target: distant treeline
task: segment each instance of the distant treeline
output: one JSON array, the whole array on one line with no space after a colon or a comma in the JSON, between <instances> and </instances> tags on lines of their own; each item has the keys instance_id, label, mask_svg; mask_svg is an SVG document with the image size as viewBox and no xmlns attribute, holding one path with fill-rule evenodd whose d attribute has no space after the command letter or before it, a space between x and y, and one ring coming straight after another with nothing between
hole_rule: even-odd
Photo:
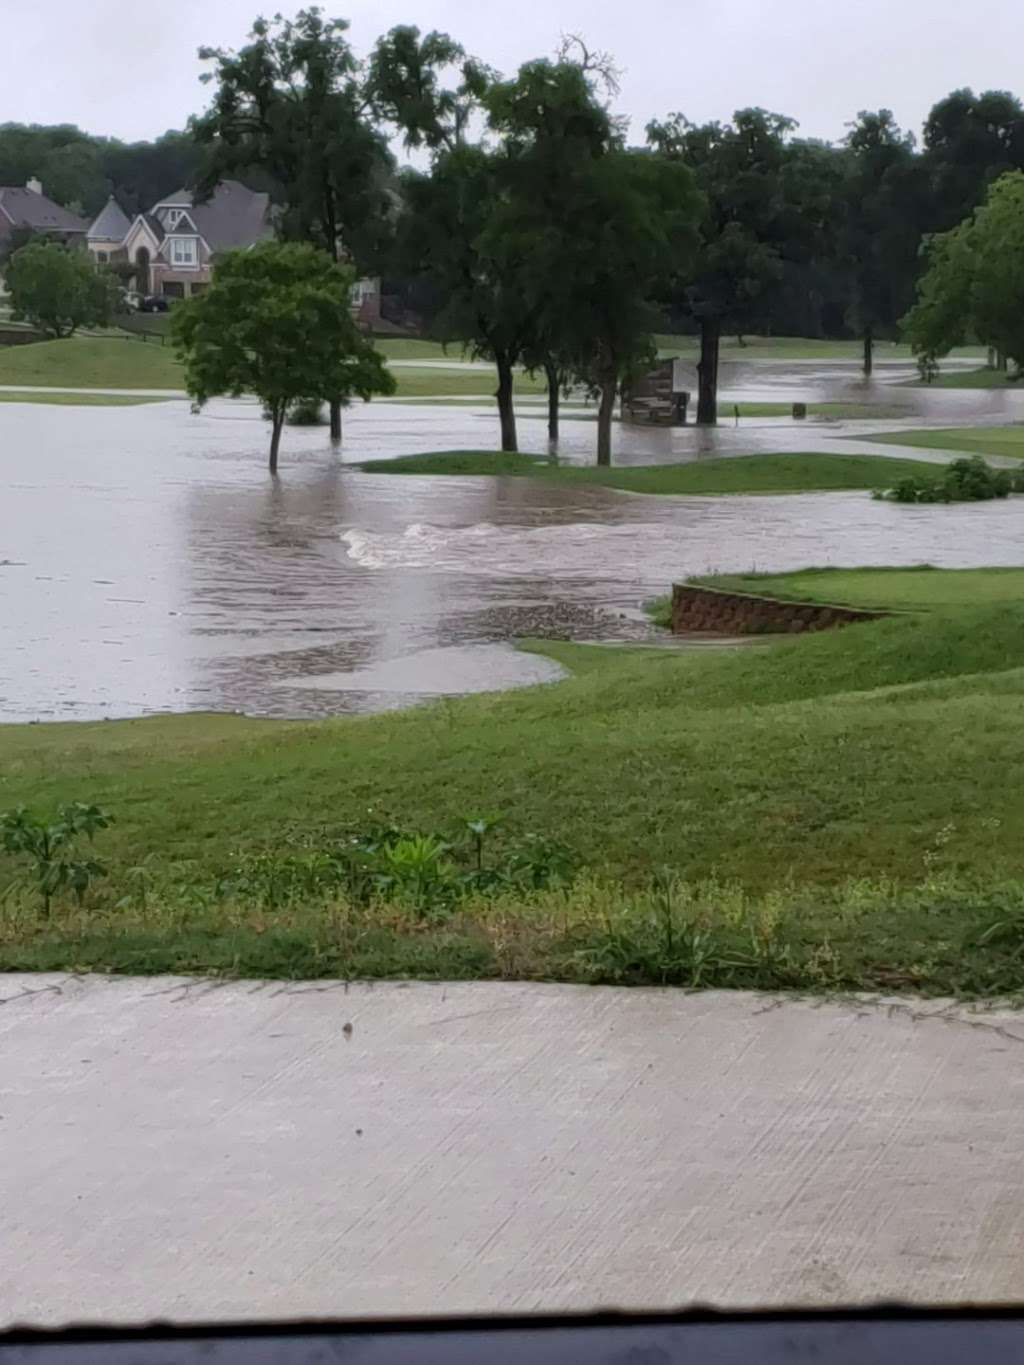
<instances>
[{"instance_id":1,"label":"distant treeline","mask_svg":"<svg viewBox=\"0 0 1024 1365\"><path fill-rule=\"evenodd\" d=\"M722 311L724 329L817 337L860 335L869 327L876 337L891 336L913 300L923 236L955 227L983 201L988 187L1007 171L1024 168L1024 107L1014 94L961 89L936 103L919 137L901 130L888 110L861 113L840 145L801 138L792 119L758 110L740 110L730 124L692 125L676 114L648 129L650 144L685 160L693 169L721 231L731 224L772 250L771 279L749 258L750 287L742 301L732 281L730 307ZM96 214L112 192L128 214L146 209L164 195L201 178L205 150L188 131L169 131L155 140L130 143L89 135L73 125L42 125L0 124L0 184L20 185L35 175L51 198L88 216ZM250 185L283 197L267 168L253 165L241 175ZM667 325L689 332L697 328L691 310L667 308ZM382 258L365 264L381 268L402 288L401 271Z\"/></svg>"}]
</instances>

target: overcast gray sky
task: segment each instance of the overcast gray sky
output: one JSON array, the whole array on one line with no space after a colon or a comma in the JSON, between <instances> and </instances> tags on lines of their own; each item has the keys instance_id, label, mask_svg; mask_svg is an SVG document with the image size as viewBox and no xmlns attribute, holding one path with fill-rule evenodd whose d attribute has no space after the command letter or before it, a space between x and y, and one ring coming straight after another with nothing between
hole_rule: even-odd
<instances>
[{"instance_id":1,"label":"overcast gray sky","mask_svg":"<svg viewBox=\"0 0 1024 1365\"><path fill-rule=\"evenodd\" d=\"M477 55L506 73L533 56L550 55L562 32L581 32L592 46L613 52L624 71L618 109L631 116L634 136L640 140L646 120L678 108L697 121L728 117L737 106L760 105L798 118L803 135L836 139L859 109L889 106L903 125L917 131L931 104L955 86L1024 90L1024 7L1019 0L639 0L523 0L502 5L479 0L341 0L323 8L350 19L355 47L366 52L377 35L398 22L446 30ZM133 139L154 137L201 109L205 100L196 53L200 44L239 46L257 13L298 10L300 4L246 0L177 0L127 4L116 0L0 0L0 121L74 122L91 132Z\"/></svg>"}]
</instances>

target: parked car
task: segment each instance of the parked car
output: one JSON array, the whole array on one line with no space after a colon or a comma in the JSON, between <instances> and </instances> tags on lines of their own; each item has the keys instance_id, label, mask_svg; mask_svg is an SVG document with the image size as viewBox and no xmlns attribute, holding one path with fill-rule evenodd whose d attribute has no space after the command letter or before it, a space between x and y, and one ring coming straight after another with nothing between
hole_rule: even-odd
<instances>
[{"instance_id":1,"label":"parked car","mask_svg":"<svg viewBox=\"0 0 1024 1365\"><path fill-rule=\"evenodd\" d=\"M140 312L159 313L167 312L169 308L169 302L168 298L162 295L149 295L142 298L138 306Z\"/></svg>"}]
</instances>

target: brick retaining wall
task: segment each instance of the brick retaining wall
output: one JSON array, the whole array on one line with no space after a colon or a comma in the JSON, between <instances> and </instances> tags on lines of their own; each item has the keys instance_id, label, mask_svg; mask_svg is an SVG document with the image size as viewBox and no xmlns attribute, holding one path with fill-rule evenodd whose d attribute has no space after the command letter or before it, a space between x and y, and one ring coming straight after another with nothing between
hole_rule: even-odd
<instances>
[{"instance_id":1,"label":"brick retaining wall","mask_svg":"<svg viewBox=\"0 0 1024 1365\"><path fill-rule=\"evenodd\" d=\"M687 584L678 584L673 586L671 612L671 628L674 633L706 632L733 635L773 633L798 633L821 630L884 617L890 613L813 603L799 603Z\"/></svg>"}]
</instances>

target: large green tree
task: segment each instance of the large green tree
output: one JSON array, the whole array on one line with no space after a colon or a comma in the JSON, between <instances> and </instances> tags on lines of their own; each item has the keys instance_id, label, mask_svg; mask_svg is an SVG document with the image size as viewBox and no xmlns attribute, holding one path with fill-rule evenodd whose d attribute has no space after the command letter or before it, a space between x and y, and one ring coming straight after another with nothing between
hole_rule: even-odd
<instances>
[{"instance_id":1,"label":"large green tree","mask_svg":"<svg viewBox=\"0 0 1024 1365\"><path fill-rule=\"evenodd\" d=\"M723 328L738 332L768 328L772 315L772 302L783 281L785 249L793 220L785 198L787 141L796 125L789 118L757 108L737 111L731 124L710 123L699 127L677 113L648 125L648 141L662 156L678 160L693 169L706 203L699 259L693 280L687 283L683 297L688 312L699 326L701 339L697 420L703 426L716 423L720 343Z\"/></svg>"},{"instance_id":2,"label":"large green tree","mask_svg":"<svg viewBox=\"0 0 1024 1365\"><path fill-rule=\"evenodd\" d=\"M117 285L113 277L106 272L97 270L84 252L36 238L13 253L6 265L5 282L15 320L26 320L52 338L67 338L82 326L105 326L111 321L117 302Z\"/></svg>"},{"instance_id":3,"label":"large green tree","mask_svg":"<svg viewBox=\"0 0 1024 1365\"><path fill-rule=\"evenodd\" d=\"M505 273L519 274L530 286L523 357L527 369L544 371L548 390L548 436L553 443L559 438L559 395L573 376L575 339L572 321L555 301L564 293L564 269L579 259L573 245L582 205L574 200L574 192L581 184L579 172L621 144L620 130L596 87L601 81L606 92L615 88L613 72L578 45L566 44L558 61L538 60L523 65L513 80L492 82L484 97L489 127L501 140L501 194L494 204L484 236L490 252ZM540 278L540 263L552 271L550 279Z\"/></svg>"},{"instance_id":4,"label":"large green tree","mask_svg":"<svg viewBox=\"0 0 1024 1365\"><path fill-rule=\"evenodd\" d=\"M899 321L911 303L918 270L921 239L927 225L927 191L924 168L914 150L914 139L899 128L890 110L873 111L861 111L845 142L841 255L849 274L851 298L846 321L863 340L863 370L868 377L872 374L875 337L897 335Z\"/></svg>"},{"instance_id":5,"label":"large green tree","mask_svg":"<svg viewBox=\"0 0 1024 1365\"><path fill-rule=\"evenodd\" d=\"M930 210L929 230L942 232L956 226L984 201L988 187L1008 171L1024 169L1024 107L1016 96L1004 91L987 91L977 95L970 87L953 91L933 107L924 126L924 162L929 176Z\"/></svg>"},{"instance_id":6,"label":"large green tree","mask_svg":"<svg viewBox=\"0 0 1024 1365\"><path fill-rule=\"evenodd\" d=\"M283 201L278 225L283 238L317 245L337 260L351 261L360 274L372 269L393 210L392 161L385 138L371 118L365 73L347 38L348 21L328 18L314 5L290 19L256 20L248 44L238 51L206 48L199 55L213 65L206 77L215 87L210 109L191 125L195 138L208 152L196 192L203 197L225 176L258 167L272 178ZM331 437L340 438L340 401L332 400Z\"/></svg>"},{"instance_id":7,"label":"large green tree","mask_svg":"<svg viewBox=\"0 0 1024 1365\"><path fill-rule=\"evenodd\" d=\"M573 219L545 234L542 222L530 236L531 249L520 265L521 288L528 307L538 295L561 321L560 339L573 373L598 399L597 464L610 465L613 409L620 387L651 366L657 356L652 333L661 314L660 305L689 276L698 244L698 230L703 204L690 170L679 162L639 151L613 150L602 156L581 161L565 183L565 201Z\"/></svg>"},{"instance_id":8,"label":"large green tree","mask_svg":"<svg viewBox=\"0 0 1024 1365\"><path fill-rule=\"evenodd\" d=\"M463 345L474 356L489 360L496 366L501 448L509 452L518 449L513 387L515 370L532 338L530 304L523 287L522 262L509 235L490 232L504 190L501 158L477 144L462 144L437 152L429 174L411 174L405 178L403 198L405 209L399 236L399 252L407 274L424 276L435 288L439 305L431 323L439 339Z\"/></svg>"},{"instance_id":9,"label":"large green tree","mask_svg":"<svg viewBox=\"0 0 1024 1365\"><path fill-rule=\"evenodd\" d=\"M918 300L904 321L905 335L926 364L941 358L957 345L974 338L1014 360L1019 371L1024 365L1024 172L1011 172L997 181L990 190L985 204L956 228L932 238L927 245L927 268L919 284Z\"/></svg>"},{"instance_id":10,"label":"large green tree","mask_svg":"<svg viewBox=\"0 0 1024 1365\"><path fill-rule=\"evenodd\" d=\"M172 325L175 344L184 362L188 392L200 404L217 395L256 394L271 416L270 473L277 474L280 439L287 408L297 399L348 401L353 395L368 401L374 394L394 392L394 380L382 357L358 330L349 305L354 274L323 251L307 244L267 242L252 249L225 253L206 292L183 303L174 312Z\"/></svg>"},{"instance_id":11,"label":"large green tree","mask_svg":"<svg viewBox=\"0 0 1024 1365\"><path fill-rule=\"evenodd\" d=\"M518 449L513 387L515 368L525 357L533 339L531 311L522 286L522 261L508 233L496 233L492 226L508 199L508 154L468 138L473 113L481 113L495 74L467 54L450 36L401 26L379 40L369 63L368 90L378 116L399 131L407 148L428 150L431 160L429 172L408 172L402 186L403 215L398 231L395 258L401 274L428 282L437 303L431 327L442 340L462 343L471 354L494 362L497 373L496 397L502 450Z\"/></svg>"}]
</instances>

